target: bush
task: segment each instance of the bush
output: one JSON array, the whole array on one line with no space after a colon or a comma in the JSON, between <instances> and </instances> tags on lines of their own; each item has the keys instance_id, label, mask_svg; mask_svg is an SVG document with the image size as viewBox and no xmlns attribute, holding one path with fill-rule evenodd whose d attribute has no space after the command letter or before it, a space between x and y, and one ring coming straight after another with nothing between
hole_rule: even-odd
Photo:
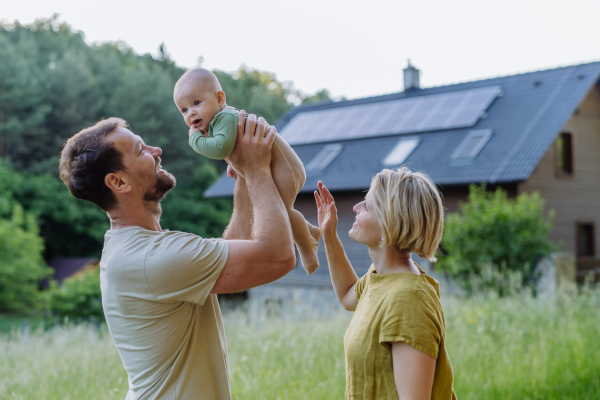
<instances>
[{"instance_id":1,"label":"bush","mask_svg":"<svg viewBox=\"0 0 600 400\"><path fill-rule=\"evenodd\" d=\"M549 238L549 233L552 226L553 210L549 213L548 217L544 217L544 201L537 192L531 194L523 193L513 200L508 198L506 192L499 188L492 192L486 191L484 186L470 186L469 202L459 204L460 212L447 214L442 247L447 256L441 257L436 267L446 272L469 293L480 290L491 289L504 296L515 284L524 285L534 280L534 267L541 258L549 255L554 247Z\"/></svg>"},{"instance_id":2,"label":"bush","mask_svg":"<svg viewBox=\"0 0 600 400\"><path fill-rule=\"evenodd\" d=\"M21 206L17 202L13 207L11 219L0 219L0 310L11 312L27 313L39 307L40 301L38 283L51 273L51 269L46 267L42 257L43 247L43 241L39 234L39 230L32 215L24 212Z\"/></svg>"},{"instance_id":3,"label":"bush","mask_svg":"<svg viewBox=\"0 0 600 400\"><path fill-rule=\"evenodd\" d=\"M101 300L101 296L99 272L99 266L64 280L61 286L56 281L52 281L48 293L48 305L52 315L62 320L66 318L73 321L88 320L93 317L98 321L104 319L104 315Z\"/></svg>"}]
</instances>

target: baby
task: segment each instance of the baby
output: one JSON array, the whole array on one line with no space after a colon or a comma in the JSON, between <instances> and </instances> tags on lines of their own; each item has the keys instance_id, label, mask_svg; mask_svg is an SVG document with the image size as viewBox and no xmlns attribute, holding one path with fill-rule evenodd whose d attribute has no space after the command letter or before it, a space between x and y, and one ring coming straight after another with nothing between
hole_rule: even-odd
<instances>
[{"instance_id":1,"label":"baby","mask_svg":"<svg viewBox=\"0 0 600 400\"><path fill-rule=\"evenodd\" d=\"M190 129L189 145L197 152L212 159L224 159L230 155L235 145L237 137L237 126L239 111L226 105L226 97L216 76L208 70L199 68L188 71L176 83L174 91L174 102L182 114L185 122ZM302 162L290 146L277 134L272 147L271 168L273 178L288 212L294 240L298 248L302 264L308 274L312 274L318 267L317 249L320 236L320 230L306 221L302 215L293 206L296 196L305 183L305 171ZM244 178L239 172L235 171L238 177ZM250 201L247 196L241 201Z\"/></svg>"}]
</instances>

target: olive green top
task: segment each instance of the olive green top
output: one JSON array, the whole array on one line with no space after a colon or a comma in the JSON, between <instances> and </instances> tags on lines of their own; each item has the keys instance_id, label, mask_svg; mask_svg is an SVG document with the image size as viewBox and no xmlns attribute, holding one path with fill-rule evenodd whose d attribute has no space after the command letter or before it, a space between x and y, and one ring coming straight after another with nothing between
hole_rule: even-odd
<instances>
[{"instance_id":1,"label":"olive green top","mask_svg":"<svg viewBox=\"0 0 600 400\"><path fill-rule=\"evenodd\" d=\"M437 359L436 363L431 400L452 400L456 398L453 388L453 370L445 347L446 339L445 319L440 301L438 282L418 267L422 274L406 273L377 274L373 264L367 273L356 283L355 290L359 302L345 336L344 343L346 358L346 399L376 400L398 399L393 370L391 348L391 342L401 341Z\"/></svg>"},{"instance_id":2,"label":"olive green top","mask_svg":"<svg viewBox=\"0 0 600 400\"><path fill-rule=\"evenodd\" d=\"M196 132L191 135L189 141L189 145L198 153L212 159L222 160L230 155L234 148L237 137L237 126L239 111L233 108L225 108L214 116L209 125L208 133L208 137L203 136L201 132Z\"/></svg>"}]
</instances>

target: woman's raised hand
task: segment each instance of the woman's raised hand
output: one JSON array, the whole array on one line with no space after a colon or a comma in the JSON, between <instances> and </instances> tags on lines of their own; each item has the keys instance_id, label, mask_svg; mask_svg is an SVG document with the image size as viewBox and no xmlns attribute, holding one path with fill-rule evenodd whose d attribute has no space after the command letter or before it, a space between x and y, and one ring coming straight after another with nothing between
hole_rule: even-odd
<instances>
[{"instance_id":1,"label":"woman's raised hand","mask_svg":"<svg viewBox=\"0 0 600 400\"><path fill-rule=\"evenodd\" d=\"M318 226L325 238L336 233L337 219L337 211L333 197L323 183L319 180L318 185L319 191L314 192L316 202L318 209Z\"/></svg>"}]
</instances>

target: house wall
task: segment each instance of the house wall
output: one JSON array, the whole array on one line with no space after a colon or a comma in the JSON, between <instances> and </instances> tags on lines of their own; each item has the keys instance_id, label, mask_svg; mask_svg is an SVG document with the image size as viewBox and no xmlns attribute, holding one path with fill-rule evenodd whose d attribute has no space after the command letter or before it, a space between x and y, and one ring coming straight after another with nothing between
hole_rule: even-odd
<instances>
[{"instance_id":1,"label":"house wall","mask_svg":"<svg viewBox=\"0 0 600 400\"><path fill-rule=\"evenodd\" d=\"M555 213L554 226L551 233L551 239L558 243L563 251L576 254L576 227L578 222L585 223L593 222L595 229L595 249L597 258L600 250L600 90L595 85L580 105L578 110L565 125L563 131L571 133L573 139L574 171L572 176L558 176L555 165L556 149L554 145L550 147L528 180L518 186L518 193L538 191L546 201L546 209L553 209Z\"/></svg>"}]
</instances>

